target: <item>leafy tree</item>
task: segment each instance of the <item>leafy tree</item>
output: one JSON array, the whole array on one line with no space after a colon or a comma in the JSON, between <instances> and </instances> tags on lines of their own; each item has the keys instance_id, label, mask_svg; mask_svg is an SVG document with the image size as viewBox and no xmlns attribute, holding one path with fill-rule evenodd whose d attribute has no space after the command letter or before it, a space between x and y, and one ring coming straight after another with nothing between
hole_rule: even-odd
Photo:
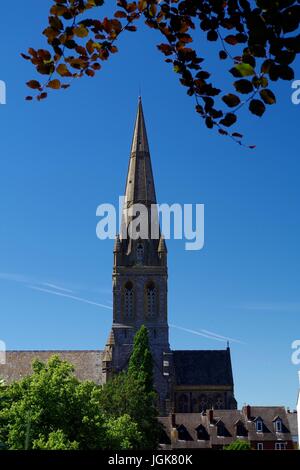
<instances>
[{"instance_id":1,"label":"leafy tree","mask_svg":"<svg viewBox=\"0 0 300 470\"><path fill-rule=\"evenodd\" d=\"M79 447L78 442L74 441L74 442L69 441L63 431L59 430L50 433L47 440L46 440L45 436L40 435L39 439L34 440L32 447L35 450L78 450Z\"/></svg>"},{"instance_id":2,"label":"leafy tree","mask_svg":"<svg viewBox=\"0 0 300 470\"><path fill-rule=\"evenodd\" d=\"M227 130L237 122L237 113L243 105L248 105L250 112L258 116L263 116L266 106L273 105L276 101L275 93L270 89L270 82L281 80L291 80L295 77L292 65L300 51L300 36L299 32L300 10L299 0L138 0L134 1L118 0L110 18L102 17L101 13L96 13L104 4L104 0L51 0L49 22L43 33L49 45L48 49L35 49L31 47L23 57L32 62L38 73L47 76L43 84L36 80L31 80L27 83L30 88L37 90L39 100L46 98L48 89L63 89L69 87L71 80L85 76L92 77L112 55L118 51L116 43L121 33L136 31L138 20L142 19L147 26L155 30L162 36L163 42L158 44L158 48L179 78L180 82L187 90L187 94L195 98L195 109L203 119L208 128L216 127L221 135L228 135L241 144L242 134ZM206 41L218 43L217 53L220 61L224 63L234 79L233 90L226 93L210 81L211 74L204 65ZM201 35L197 34L197 29L201 31ZM28 96L28 101L34 97Z\"/></svg>"},{"instance_id":3,"label":"leafy tree","mask_svg":"<svg viewBox=\"0 0 300 470\"><path fill-rule=\"evenodd\" d=\"M249 442L247 441L237 439L227 446L224 447L224 450L251 450L251 446Z\"/></svg>"},{"instance_id":4,"label":"leafy tree","mask_svg":"<svg viewBox=\"0 0 300 470\"><path fill-rule=\"evenodd\" d=\"M135 335L133 349L127 372L121 372L104 385L100 399L100 406L106 415L118 417L125 415L129 415L136 424L143 437L139 447L154 449L158 446L161 433L161 426L157 420L158 412L156 405L157 395L153 387L153 369L152 358L149 345L148 332L144 325Z\"/></svg>"},{"instance_id":5,"label":"leafy tree","mask_svg":"<svg viewBox=\"0 0 300 470\"><path fill-rule=\"evenodd\" d=\"M130 417L119 420L112 417L107 423L100 406L101 387L91 382L81 382L73 375L73 366L65 361L60 360L58 356L52 356L46 365L36 360L33 364L33 375L0 389L0 441L10 449L96 449L107 448L111 446L110 440L113 436L113 446L120 449L134 446L140 440L140 435ZM122 423L124 427L121 433Z\"/></svg>"},{"instance_id":6,"label":"leafy tree","mask_svg":"<svg viewBox=\"0 0 300 470\"><path fill-rule=\"evenodd\" d=\"M140 330L136 334L134 338L134 342L133 349L129 362L128 371L129 375L132 375L137 377L145 384L145 388L148 393L153 394L153 364L152 355L150 350L148 332L147 328L143 324Z\"/></svg>"},{"instance_id":7,"label":"leafy tree","mask_svg":"<svg viewBox=\"0 0 300 470\"><path fill-rule=\"evenodd\" d=\"M130 416L125 414L117 418L110 418L105 422L106 433L107 449L113 450L139 448L143 447L143 437L142 433L138 430L138 424L132 420Z\"/></svg>"}]
</instances>

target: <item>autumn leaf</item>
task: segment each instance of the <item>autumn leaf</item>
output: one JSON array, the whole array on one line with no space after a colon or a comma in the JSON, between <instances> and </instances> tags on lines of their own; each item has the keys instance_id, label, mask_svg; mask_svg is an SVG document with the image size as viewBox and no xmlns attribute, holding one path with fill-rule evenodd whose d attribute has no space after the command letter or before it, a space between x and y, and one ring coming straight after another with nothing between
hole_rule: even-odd
<instances>
[{"instance_id":1,"label":"autumn leaf","mask_svg":"<svg viewBox=\"0 0 300 470\"><path fill-rule=\"evenodd\" d=\"M35 89L39 89L41 88L41 84L37 81L36 80L33 80L29 81L26 83L29 88Z\"/></svg>"},{"instance_id":2,"label":"autumn leaf","mask_svg":"<svg viewBox=\"0 0 300 470\"><path fill-rule=\"evenodd\" d=\"M252 82L246 79L241 79L234 82L234 86L236 90L237 91L242 94L247 94L252 92L253 91L253 87Z\"/></svg>"},{"instance_id":3,"label":"autumn leaf","mask_svg":"<svg viewBox=\"0 0 300 470\"><path fill-rule=\"evenodd\" d=\"M53 80L52 80L48 83L47 87L53 89L57 90L61 88L61 84L60 80L56 79Z\"/></svg>"},{"instance_id":4,"label":"autumn leaf","mask_svg":"<svg viewBox=\"0 0 300 470\"><path fill-rule=\"evenodd\" d=\"M260 117L264 114L265 110L265 106L263 102L262 101L257 99L252 99L254 100L251 100L249 105L249 109L251 112L252 113Z\"/></svg>"},{"instance_id":5,"label":"autumn leaf","mask_svg":"<svg viewBox=\"0 0 300 470\"><path fill-rule=\"evenodd\" d=\"M228 107L235 107L240 104L240 98L237 96L233 94L230 93L222 97L222 100L226 103Z\"/></svg>"},{"instance_id":6,"label":"autumn leaf","mask_svg":"<svg viewBox=\"0 0 300 470\"><path fill-rule=\"evenodd\" d=\"M56 70L59 75L63 77L65 77L72 76L72 75L65 64L60 64L57 68Z\"/></svg>"},{"instance_id":7,"label":"autumn leaf","mask_svg":"<svg viewBox=\"0 0 300 470\"><path fill-rule=\"evenodd\" d=\"M232 69L230 71L234 76L238 76L242 77L255 75L255 71L251 65L247 63L240 63L242 64L238 64Z\"/></svg>"},{"instance_id":8,"label":"autumn leaf","mask_svg":"<svg viewBox=\"0 0 300 470\"><path fill-rule=\"evenodd\" d=\"M276 103L276 98L274 94L271 90L267 89L264 89L260 91L260 95L265 104L271 105Z\"/></svg>"},{"instance_id":9,"label":"autumn leaf","mask_svg":"<svg viewBox=\"0 0 300 470\"><path fill-rule=\"evenodd\" d=\"M85 26L81 24L76 28L74 29L75 35L81 38L88 36L89 32L87 28L85 28Z\"/></svg>"}]
</instances>

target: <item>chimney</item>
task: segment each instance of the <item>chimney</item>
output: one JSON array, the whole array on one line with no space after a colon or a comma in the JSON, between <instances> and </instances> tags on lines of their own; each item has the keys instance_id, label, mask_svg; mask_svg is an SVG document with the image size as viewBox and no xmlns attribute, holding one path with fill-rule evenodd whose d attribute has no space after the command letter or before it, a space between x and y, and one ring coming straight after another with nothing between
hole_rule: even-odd
<instances>
[{"instance_id":1,"label":"chimney","mask_svg":"<svg viewBox=\"0 0 300 470\"><path fill-rule=\"evenodd\" d=\"M246 415L249 422L251 419L251 407L252 406L248 405L246 407Z\"/></svg>"},{"instance_id":2,"label":"chimney","mask_svg":"<svg viewBox=\"0 0 300 470\"><path fill-rule=\"evenodd\" d=\"M178 440L178 433L176 423L176 415L175 413L171 413L171 427L170 434L171 442L171 446L176 444Z\"/></svg>"},{"instance_id":3,"label":"chimney","mask_svg":"<svg viewBox=\"0 0 300 470\"><path fill-rule=\"evenodd\" d=\"M213 409L210 409L209 412L209 424L212 424L213 422L213 416L214 414Z\"/></svg>"}]
</instances>

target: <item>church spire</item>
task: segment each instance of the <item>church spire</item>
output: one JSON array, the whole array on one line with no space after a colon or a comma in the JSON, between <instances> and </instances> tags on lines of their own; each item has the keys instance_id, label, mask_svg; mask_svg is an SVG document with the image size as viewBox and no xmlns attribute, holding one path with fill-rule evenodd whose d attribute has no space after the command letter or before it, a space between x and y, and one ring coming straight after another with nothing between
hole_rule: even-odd
<instances>
[{"instance_id":1,"label":"church spire","mask_svg":"<svg viewBox=\"0 0 300 470\"><path fill-rule=\"evenodd\" d=\"M136 119L134 132L131 150L131 154L139 152L147 152L149 155L149 148L147 135L145 121L143 112L142 101L141 97L139 97L137 114Z\"/></svg>"},{"instance_id":2,"label":"church spire","mask_svg":"<svg viewBox=\"0 0 300 470\"><path fill-rule=\"evenodd\" d=\"M142 103L139 99L131 149L120 232L115 241L114 252L113 281L113 336L109 340L105 349L106 354L103 360L104 364L105 378L114 373L127 369L129 358L132 350L135 334L142 325L146 325L149 332L149 341L155 366L153 370L154 385L160 397L160 409L165 410L166 397L171 396L169 381L164 372L165 354L170 352L168 337L167 306L167 293L168 273L166 248L164 238L160 237L159 222L151 160Z\"/></svg>"},{"instance_id":3,"label":"church spire","mask_svg":"<svg viewBox=\"0 0 300 470\"><path fill-rule=\"evenodd\" d=\"M155 188L148 141L141 97L139 100L131 149L124 201L120 234L119 240L116 240L114 252L115 265L146 265L151 266L166 265L165 260L166 256L159 254L158 249L160 234L159 220L157 206Z\"/></svg>"},{"instance_id":4,"label":"church spire","mask_svg":"<svg viewBox=\"0 0 300 470\"><path fill-rule=\"evenodd\" d=\"M137 114L135 124L134 132L131 149L130 159L125 192L125 208L129 207L133 204L139 203L144 204L148 207L152 204L156 204L156 198L154 182L148 141L146 128L142 104L141 98L139 98Z\"/></svg>"}]
</instances>

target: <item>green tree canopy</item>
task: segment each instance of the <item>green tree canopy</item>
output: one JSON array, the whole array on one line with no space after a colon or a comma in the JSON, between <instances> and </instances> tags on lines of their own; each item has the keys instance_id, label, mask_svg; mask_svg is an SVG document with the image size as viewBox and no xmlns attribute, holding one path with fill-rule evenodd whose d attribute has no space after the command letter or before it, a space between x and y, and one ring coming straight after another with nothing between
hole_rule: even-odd
<instances>
[{"instance_id":1,"label":"green tree canopy","mask_svg":"<svg viewBox=\"0 0 300 470\"><path fill-rule=\"evenodd\" d=\"M146 391L153 394L153 364L152 355L150 350L148 332L147 328L143 325L140 329L136 334L134 338L134 342L133 349L129 362L128 371L129 375L132 375L137 377L144 383Z\"/></svg>"},{"instance_id":2,"label":"green tree canopy","mask_svg":"<svg viewBox=\"0 0 300 470\"><path fill-rule=\"evenodd\" d=\"M130 416L122 416L122 420L113 416L105 417L100 406L101 387L91 382L80 382L74 375L72 365L62 360L57 356L52 356L46 365L36 360L33 364L33 374L13 384L0 389L0 441L9 449L100 449L113 447L118 449L129 448L140 445L141 436L136 425Z\"/></svg>"},{"instance_id":3,"label":"green tree canopy","mask_svg":"<svg viewBox=\"0 0 300 470\"><path fill-rule=\"evenodd\" d=\"M157 401L157 395L153 386L153 368L152 357L149 344L148 332L145 326L142 326L135 336L133 350L129 361L128 370L120 373L104 385L100 399L101 407L107 416L111 416L120 417L125 414L129 415L138 425L138 429L142 435L142 448L147 448L154 449L158 446L161 433L161 426L157 420L158 412L156 405Z\"/></svg>"},{"instance_id":4,"label":"green tree canopy","mask_svg":"<svg viewBox=\"0 0 300 470\"><path fill-rule=\"evenodd\" d=\"M224 450L251 450L251 446L249 442L247 441L237 439L227 446L224 447Z\"/></svg>"},{"instance_id":5,"label":"green tree canopy","mask_svg":"<svg viewBox=\"0 0 300 470\"><path fill-rule=\"evenodd\" d=\"M66 437L65 433L61 430L57 430L50 433L47 438L42 435L37 439L34 440L33 445L33 450L78 450L79 446L78 442L74 441L72 442Z\"/></svg>"}]
</instances>

